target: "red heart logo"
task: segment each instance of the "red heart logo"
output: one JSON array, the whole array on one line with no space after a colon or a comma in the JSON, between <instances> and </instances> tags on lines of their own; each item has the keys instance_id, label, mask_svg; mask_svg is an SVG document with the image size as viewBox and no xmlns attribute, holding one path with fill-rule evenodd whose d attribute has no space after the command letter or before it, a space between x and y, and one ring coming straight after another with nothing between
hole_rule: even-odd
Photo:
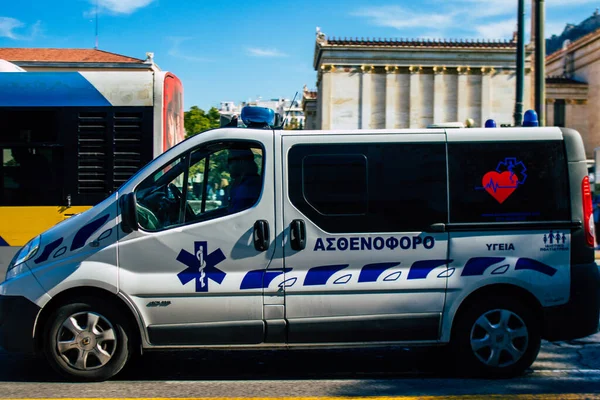
<instances>
[{"instance_id":1,"label":"red heart logo","mask_svg":"<svg viewBox=\"0 0 600 400\"><path fill-rule=\"evenodd\" d=\"M485 174L482 180L482 184L486 191L501 204L514 192L517 187L518 181L518 177L508 170L501 173L494 171L492 171Z\"/></svg>"}]
</instances>

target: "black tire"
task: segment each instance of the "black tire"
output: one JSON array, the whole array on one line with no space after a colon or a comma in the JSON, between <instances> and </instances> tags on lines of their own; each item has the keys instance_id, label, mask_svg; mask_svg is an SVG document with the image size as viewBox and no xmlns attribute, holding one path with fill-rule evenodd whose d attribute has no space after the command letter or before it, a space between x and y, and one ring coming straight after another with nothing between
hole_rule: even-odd
<instances>
[{"instance_id":1,"label":"black tire","mask_svg":"<svg viewBox=\"0 0 600 400\"><path fill-rule=\"evenodd\" d=\"M514 377L523 374L534 362L539 352L541 343L540 325L538 320L531 309L514 297L498 296L497 297L471 303L469 308L459 314L453 326L450 350L456 368L455 372L462 376L496 378ZM486 331L482 326L488 327Z\"/></svg>"},{"instance_id":2,"label":"black tire","mask_svg":"<svg viewBox=\"0 0 600 400\"><path fill-rule=\"evenodd\" d=\"M94 298L79 298L70 303L57 308L48 319L44 330L43 351L50 365L58 372L69 380L95 382L110 379L122 370L133 352L130 330L123 317L114 308L110 307L111 303Z\"/></svg>"}]
</instances>

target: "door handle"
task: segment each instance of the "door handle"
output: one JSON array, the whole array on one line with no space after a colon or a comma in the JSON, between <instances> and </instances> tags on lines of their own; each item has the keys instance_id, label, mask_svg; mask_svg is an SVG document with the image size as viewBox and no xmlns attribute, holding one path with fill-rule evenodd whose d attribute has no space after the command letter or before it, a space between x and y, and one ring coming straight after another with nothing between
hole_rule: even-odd
<instances>
[{"instance_id":1,"label":"door handle","mask_svg":"<svg viewBox=\"0 0 600 400\"><path fill-rule=\"evenodd\" d=\"M441 233L446 232L446 225L443 223L434 223L429 226L428 229L425 229L425 232L430 233Z\"/></svg>"},{"instance_id":2,"label":"door handle","mask_svg":"<svg viewBox=\"0 0 600 400\"><path fill-rule=\"evenodd\" d=\"M299 251L304 249L306 245L306 230L304 221L299 219L291 221L290 228L290 243L293 250Z\"/></svg>"},{"instance_id":3,"label":"door handle","mask_svg":"<svg viewBox=\"0 0 600 400\"><path fill-rule=\"evenodd\" d=\"M254 231L253 236L254 246L256 250L261 251L266 251L269 247L270 239L269 234L270 230L269 227L269 223L265 220L257 220L254 225Z\"/></svg>"}]
</instances>

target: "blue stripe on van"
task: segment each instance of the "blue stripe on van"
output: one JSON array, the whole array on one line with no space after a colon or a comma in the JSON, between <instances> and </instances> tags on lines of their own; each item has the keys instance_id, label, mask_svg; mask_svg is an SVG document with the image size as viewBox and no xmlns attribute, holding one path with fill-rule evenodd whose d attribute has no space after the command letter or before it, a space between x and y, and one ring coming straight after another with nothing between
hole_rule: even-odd
<instances>
[{"instance_id":1,"label":"blue stripe on van","mask_svg":"<svg viewBox=\"0 0 600 400\"><path fill-rule=\"evenodd\" d=\"M9 245L0 235L0 246L9 246Z\"/></svg>"},{"instance_id":2,"label":"blue stripe on van","mask_svg":"<svg viewBox=\"0 0 600 400\"><path fill-rule=\"evenodd\" d=\"M434 260L416 261L411 265L407 279L409 280L420 279L426 279L428 275L432 270L436 268L452 262L454 260L441 259L439 260Z\"/></svg>"},{"instance_id":3,"label":"blue stripe on van","mask_svg":"<svg viewBox=\"0 0 600 400\"><path fill-rule=\"evenodd\" d=\"M486 270L491 266L495 264L499 263L505 260L505 257L476 257L468 260L462 272L461 276L476 276L483 275Z\"/></svg>"},{"instance_id":4,"label":"blue stripe on van","mask_svg":"<svg viewBox=\"0 0 600 400\"><path fill-rule=\"evenodd\" d=\"M325 285L330 277L339 271L349 266L347 263L342 265L331 265L315 267L310 269L307 274L304 281L304 286L310 286Z\"/></svg>"},{"instance_id":5,"label":"blue stripe on van","mask_svg":"<svg viewBox=\"0 0 600 400\"><path fill-rule=\"evenodd\" d=\"M63 106L111 106L110 102L86 79L79 72L17 72L15 73L0 73L0 106L8 107Z\"/></svg>"},{"instance_id":6,"label":"blue stripe on van","mask_svg":"<svg viewBox=\"0 0 600 400\"><path fill-rule=\"evenodd\" d=\"M104 225L109 218L109 214L106 214L82 227L76 234L71 245L70 252L80 248L84 246L86 242L92 235L96 231L102 226Z\"/></svg>"},{"instance_id":7,"label":"blue stripe on van","mask_svg":"<svg viewBox=\"0 0 600 400\"><path fill-rule=\"evenodd\" d=\"M249 271L244 277L241 284L240 289L241 290L251 289L268 288L271 282L278 276L284 273L290 272L292 269L290 268L286 268L288 269L272 271L266 270L257 270Z\"/></svg>"},{"instance_id":8,"label":"blue stripe on van","mask_svg":"<svg viewBox=\"0 0 600 400\"><path fill-rule=\"evenodd\" d=\"M64 238L60 238L52 242L45 246L43 253L36 259L34 261L35 264L38 264L47 260L52 252L56 249L62 244Z\"/></svg>"},{"instance_id":9,"label":"blue stripe on van","mask_svg":"<svg viewBox=\"0 0 600 400\"><path fill-rule=\"evenodd\" d=\"M361 270L358 281L359 283L366 282L376 282L382 273L386 270L393 267L400 265L400 262L390 262L386 263L369 264L364 266Z\"/></svg>"},{"instance_id":10,"label":"blue stripe on van","mask_svg":"<svg viewBox=\"0 0 600 400\"><path fill-rule=\"evenodd\" d=\"M553 276L558 270L554 268L538 261L526 258L521 258L517 260L515 270L531 270L536 271L549 276Z\"/></svg>"}]
</instances>

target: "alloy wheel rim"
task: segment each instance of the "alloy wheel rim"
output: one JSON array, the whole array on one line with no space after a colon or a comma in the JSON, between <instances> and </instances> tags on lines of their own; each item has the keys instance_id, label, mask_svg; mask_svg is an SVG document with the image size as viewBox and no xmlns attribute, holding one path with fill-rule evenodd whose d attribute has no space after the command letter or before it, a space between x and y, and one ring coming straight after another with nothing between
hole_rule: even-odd
<instances>
[{"instance_id":1,"label":"alloy wheel rim","mask_svg":"<svg viewBox=\"0 0 600 400\"><path fill-rule=\"evenodd\" d=\"M58 331L56 338L56 347L59 355L69 366L75 369L83 371L87 371L101 368L107 364L113 357L117 346L117 339L114 327L109 320L100 314L92 312L80 312L69 316L62 324Z\"/></svg>"},{"instance_id":2,"label":"alloy wheel rim","mask_svg":"<svg viewBox=\"0 0 600 400\"><path fill-rule=\"evenodd\" d=\"M527 327L522 318L510 310L496 309L487 312L479 317L475 322L471 330L470 337L471 348L476 357L483 363L489 367L502 368L511 366L518 362L523 356L527 350L529 338L529 333Z\"/></svg>"}]
</instances>

